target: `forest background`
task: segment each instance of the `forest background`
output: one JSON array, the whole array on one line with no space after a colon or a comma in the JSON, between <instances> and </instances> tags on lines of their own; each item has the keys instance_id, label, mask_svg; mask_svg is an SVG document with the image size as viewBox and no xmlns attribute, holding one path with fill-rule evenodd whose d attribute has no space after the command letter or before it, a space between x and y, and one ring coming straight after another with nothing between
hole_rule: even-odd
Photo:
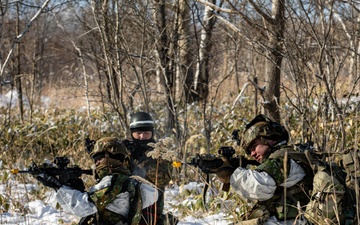
<instances>
[{"instance_id":1,"label":"forest background","mask_svg":"<svg viewBox=\"0 0 360 225\"><path fill-rule=\"evenodd\" d=\"M6 171L12 167L25 168L32 162L41 163L46 158L51 159L58 155L67 156L81 166L90 166L91 162L84 149L84 138L96 139L105 136L128 137L129 115L140 110L150 112L156 122L157 139L168 137L172 140L171 149L176 151L183 166L174 172L174 183L185 183L198 178L186 175L188 170L185 162L197 153L215 153L220 146L231 145L237 148L238 154L243 154L231 139L231 132L235 129L244 130L244 124L259 113L267 114L284 125L291 133L291 143L313 141L317 151L333 153L335 159L345 151L359 148L358 132L359 128L359 54L360 50L359 33L360 25L359 2L347 1L223 0L176 0L104 0L100 1L84 0L46 0L18 1L0 0L0 95L10 94L8 104L2 106L0 115L1 181L5 182L9 177ZM3 211L14 203L3 195L1 201ZM50 105L43 101L44 97L50 98Z\"/></svg>"}]
</instances>

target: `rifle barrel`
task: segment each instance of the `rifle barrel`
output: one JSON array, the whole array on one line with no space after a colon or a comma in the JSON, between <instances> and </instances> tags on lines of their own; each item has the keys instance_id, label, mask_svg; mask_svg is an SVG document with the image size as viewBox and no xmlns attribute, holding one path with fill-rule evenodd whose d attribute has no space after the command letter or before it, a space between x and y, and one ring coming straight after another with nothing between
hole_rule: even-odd
<instances>
[{"instance_id":1,"label":"rifle barrel","mask_svg":"<svg viewBox=\"0 0 360 225\"><path fill-rule=\"evenodd\" d=\"M24 173L34 173L34 171L28 170L22 170L16 169L12 169L9 171L13 174Z\"/></svg>"},{"instance_id":2,"label":"rifle barrel","mask_svg":"<svg viewBox=\"0 0 360 225\"><path fill-rule=\"evenodd\" d=\"M74 172L82 174L92 175L93 173L94 172L90 169L85 170L79 169L74 169L70 168L63 170L56 168L46 168L46 169L42 168L46 173L46 171L48 169L51 169L52 172L48 171L52 174L50 175L61 175L56 173L67 172ZM13 174L26 173L35 173L35 171L31 170L26 170L12 169L9 171ZM55 170L55 174L54 172Z\"/></svg>"},{"instance_id":3,"label":"rifle barrel","mask_svg":"<svg viewBox=\"0 0 360 225\"><path fill-rule=\"evenodd\" d=\"M85 170L81 170L81 171L83 174L92 175L93 174L93 170L89 169Z\"/></svg>"}]
</instances>

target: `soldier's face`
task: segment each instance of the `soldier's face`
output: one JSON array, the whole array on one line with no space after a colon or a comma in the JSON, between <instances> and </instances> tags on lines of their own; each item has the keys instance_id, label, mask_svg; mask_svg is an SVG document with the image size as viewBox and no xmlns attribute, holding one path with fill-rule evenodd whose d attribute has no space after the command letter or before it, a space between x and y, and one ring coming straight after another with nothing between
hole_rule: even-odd
<instances>
[{"instance_id":1,"label":"soldier's face","mask_svg":"<svg viewBox=\"0 0 360 225\"><path fill-rule=\"evenodd\" d=\"M255 140L250 150L251 152L251 154L250 154L256 161L261 162L264 158L264 157L268 151L270 147L259 140Z\"/></svg>"},{"instance_id":2,"label":"soldier's face","mask_svg":"<svg viewBox=\"0 0 360 225\"><path fill-rule=\"evenodd\" d=\"M141 140L147 140L151 139L152 135L152 131L134 131L136 132L132 132L132 135L134 139Z\"/></svg>"}]
</instances>

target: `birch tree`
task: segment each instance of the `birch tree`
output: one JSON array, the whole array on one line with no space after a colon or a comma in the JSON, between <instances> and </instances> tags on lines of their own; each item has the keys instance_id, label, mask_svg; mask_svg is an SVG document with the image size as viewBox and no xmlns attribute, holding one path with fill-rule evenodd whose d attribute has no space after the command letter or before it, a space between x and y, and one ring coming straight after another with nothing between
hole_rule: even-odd
<instances>
[{"instance_id":1,"label":"birch tree","mask_svg":"<svg viewBox=\"0 0 360 225\"><path fill-rule=\"evenodd\" d=\"M204 11L204 15L202 23L203 24L200 35L199 58L196 65L196 71L194 79L194 89L202 99L206 100L209 90L209 66L212 43L211 41L212 33L216 21L216 17L213 14L213 10L210 6L205 6ZM211 3L216 5L216 0L212 0Z\"/></svg>"}]
</instances>

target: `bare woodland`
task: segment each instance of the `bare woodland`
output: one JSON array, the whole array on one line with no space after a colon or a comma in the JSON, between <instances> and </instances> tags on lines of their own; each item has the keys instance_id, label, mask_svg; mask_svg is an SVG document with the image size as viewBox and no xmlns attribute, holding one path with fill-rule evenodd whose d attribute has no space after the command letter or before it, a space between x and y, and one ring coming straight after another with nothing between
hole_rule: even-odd
<instances>
[{"instance_id":1,"label":"bare woodland","mask_svg":"<svg viewBox=\"0 0 360 225\"><path fill-rule=\"evenodd\" d=\"M129 114L140 108L151 113L153 104L161 102L167 111L164 115L164 136L175 135L179 141L186 134L186 123L178 120L179 116L186 114L189 105L197 105L203 109L202 121L205 135L209 141L212 130L212 108L227 103L241 108L240 98L247 98L253 107L243 114L251 118L257 113L265 113L284 123L295 118L302 123L301 139L306 140L312 137L319 146L326 147L326 129L323 137L315 136L316 124L328 122L335 124L331 129L336 129L338 134L336 144L337 148L358 147L356 136L347 144L346 128L349 115L353 126L357 126L358 103L352 106L351 98L359 93L359 55L360 49L359 34L360 24L359 3L355 1L309 1L215 0L101 0L22 0L16 1L0 0L0 39L1 43L0 68L1 95L16 89L20 100L26 97L30 104L26 108L23 101L19 101L16 108L9 106L8 114L3 116L1 122L6 125L15 111L19 113L23 122L32 121L31 112L41 104L41 98L47 90L76 90L84 98L82 103L87 109L88 120L92 121L91 108L97 106L110 109L119 117L122 130L127 132Z\"/></svg>"}]
</instances>

